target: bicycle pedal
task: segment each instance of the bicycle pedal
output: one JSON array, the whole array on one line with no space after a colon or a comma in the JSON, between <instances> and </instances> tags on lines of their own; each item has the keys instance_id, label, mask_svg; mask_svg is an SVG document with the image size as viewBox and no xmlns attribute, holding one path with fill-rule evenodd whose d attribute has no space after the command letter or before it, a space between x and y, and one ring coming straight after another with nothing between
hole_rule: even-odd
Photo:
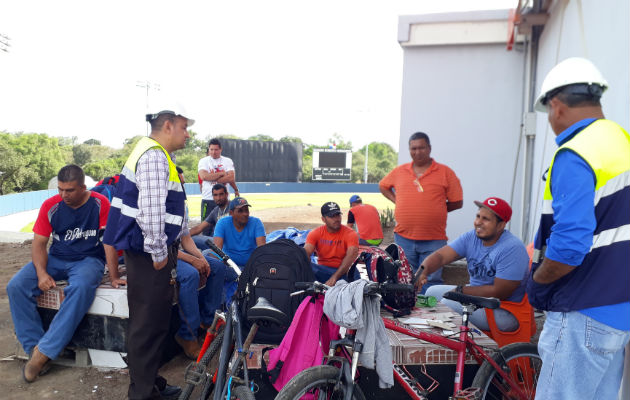
<instances>
[{"instance_id":1,"label":"bicycle pedal","mask_svg":"<svg viewBox=\"0 0 630 400\"><path fill-rule=\"evenodd\" d=\"M196 368L200 365L195 362L191 362L186 368L185 372L184 379L187 384L191 384L196 386L200 384L203 380L205 376L205 367L200 372Z\"/></svg>"},{"instance_id":2,"label":"bicycle pedal","mask_svg":"<svg viewBox=\"0 0 630 400\"><path fill-rule=\"evenodd\" d=\"M454 396L449 397L449 400L476 400L481 399L481 389L477 388L469 388L461 390Z\"/></svg>"}]
</instances>

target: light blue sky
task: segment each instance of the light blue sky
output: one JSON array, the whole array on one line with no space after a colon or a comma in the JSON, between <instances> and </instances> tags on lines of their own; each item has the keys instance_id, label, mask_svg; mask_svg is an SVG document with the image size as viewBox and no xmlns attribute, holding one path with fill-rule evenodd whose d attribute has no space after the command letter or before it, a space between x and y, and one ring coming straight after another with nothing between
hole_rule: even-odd
<instances>
[{"instance_id":1,"label":"light blue sky","mask_svg":"<svg viewBox=\"0 0 630 400\"><path fill-rule=\"evenodd\" d=\"M11 38L9 53L0 52L0 130L48 133L55 136L77 136L81 142L93 137L112 147L121 147L123 139L145 133L146 90L135 86L139 80L158 83L161 89L158 94L178 98L197 122L193 128L200 136L234 134L243 137L261 133L278 138L287 135L301 137L305 142L323 144L335 132L352 141L355 149L373 141L384 141L398 148L402 70L402 50L396 40L399 15L516 7L517 0L421 0L381 1L371 0L271 1L251 0L229 1L49 1L5 0L0 7L0 32Z\"/></svg>"}]
</instances>

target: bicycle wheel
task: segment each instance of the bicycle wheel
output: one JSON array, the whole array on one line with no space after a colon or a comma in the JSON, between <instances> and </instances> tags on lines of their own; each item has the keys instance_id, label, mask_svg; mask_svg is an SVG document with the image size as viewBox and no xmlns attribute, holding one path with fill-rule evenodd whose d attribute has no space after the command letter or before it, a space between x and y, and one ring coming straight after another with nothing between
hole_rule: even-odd
<instances>
[{"instance_id":1,"label":"bicycle wheel","mask_svg":"<svg viewBox=\"0 0 630 400\"><path fill-rule=\"evenodd\" d=\"M231 394L230 399L247 400L255 400L255 398L254 393L245 386L241 385L239 386L235 386L232 390Z\"/></svg>"},{"instance_id":2,"label":"bicycle wheel","mask_svg":"<svg viewBox=\"0 0 630 400\"><path fill-rule=\"evenodd\" d=\"M275 400L290 400L299 399L306 394L311 394L313 398L320 399L343 399L345 395L345 388L343 384L337 386L337 377L339 373L339 369L333 366L327 365L321 365L309 368L301 372L288 382L275 398ZM365 397L358 385L354 385L353 399L358 400L365 400Z\"/></svg>"},{"instance_id":3,"label":"bicycle wheel","mask_svg":"<svg viewBox=\"0 0 630 400\"><path fill-rule=\"evenodd\" d=\"M202 358L195 368L195 372L200 374L205 372L210 362L220 350L223 339L224 334L223 327L220 327L220 331L207 349ZM178 400L188 400L194 389L197 385L192 383L188 383L178 398ZM207 384L209 380L207 376L202 380L204 383L204 388Z\"/></svg>"},{"instance_id":4,"label":"bicycle wheel","mask_svg":"<svg viewBox=\"0 0 630 400\"><path fill-rule=\"evenodd\" d=\"M542 361L537 350L537 346L530 343L513 343L502 348L493 356L493 360L516 381L519 387L526 395L526 399L534 399L536 386L542 365ZM488 361L484 362L473 379L472 387L480 388L482 392L482 399L519 399L518 395L513 387L511 387L507 381L502 378Z\"/></svg>"}]
</instances>

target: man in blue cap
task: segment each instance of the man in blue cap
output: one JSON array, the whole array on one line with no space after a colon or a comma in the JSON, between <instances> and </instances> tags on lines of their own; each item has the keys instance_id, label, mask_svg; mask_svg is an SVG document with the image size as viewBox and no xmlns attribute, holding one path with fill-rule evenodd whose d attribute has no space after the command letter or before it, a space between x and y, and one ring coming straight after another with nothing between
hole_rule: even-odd
<instances>
[{"instance_id":1,"label":"man in blue cap","mask_svg":"<svg viewBox=\"0 0 630 400\"><path fill-rule=\"evenodd\" d=\"M361 197L356 194L350 197L350 209L348 213L347 224L351 229L355 229L355 223L356 225L356 230L359 235L359 244L377 246L383 241L383 233L381 225L379 212L375 207L369 204L363 204Z\"/></svg>"},{"instance_id":2,"label":"man in blue cap","mask_svg":"<svg viewBox=\"0 0 630 400\"><path fill-rule=\"evenodd\" d=\"M266 243L266 236L264 227L262 221L255 217L251 217L249 209L251 206L244 197L236 197L230 202L229 209L229 215L219 220L215 228L214 235L214 242L220 248L238 265L242 267L246 264L251 254L255 248Z\"/></svg>"}]
</instances>

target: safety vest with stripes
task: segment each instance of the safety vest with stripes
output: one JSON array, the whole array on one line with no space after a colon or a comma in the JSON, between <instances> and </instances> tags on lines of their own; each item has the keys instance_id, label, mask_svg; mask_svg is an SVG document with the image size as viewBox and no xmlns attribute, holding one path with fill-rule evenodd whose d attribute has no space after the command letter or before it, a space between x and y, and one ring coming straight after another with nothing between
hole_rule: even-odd
<instances>
[{"instance_id":1,"label":"safety vest with stripes","mask_svg":"<svg viewBox=\"0 0 630 400\"><path fill-rule=\"evenodd\" d=\"M543 209L538 232L534 245L535 249L530 277L527 287L527 293L531 304L538 309L551 311L566 312L630 301L630 137L624 129L612 121L601 119L592 123L558 148L551 163L543 197ZM552 205L553 197L551 183L551 176L555 159L558 151L574 151L590 166L595 178L594 210L596 225L590 250L581 263L573 271L551 284L536 284L532 278L533 274L543 261L547 243L554 224L554 217Z\"/></svg>"},{"instance_id":2,"label":"safety vest with stripes","mask_svg":"<svg viewBox=\"0 0 630 400\"><path fill-rule=\"evenodd\" d=\"M167 245L171 245L177 238L181 230L185 214L185 204L186 196L177 172L176 167L167 151L156 141L148 137L143 137L137 144L127 160L120 175L120 179L116 187L116 193L112 200L110 212L104 238L104 242L113 246L118 250L133 250L139 252L144 252L144 236L136 221L139 212L138 205L138 198L139 194L135 179L137 163L141 156L148 150L157 148L162 150L166 156L169 166L168 190L165 204L166 209L164 233L167 237Z\"/></svg>"}]
</instances>

